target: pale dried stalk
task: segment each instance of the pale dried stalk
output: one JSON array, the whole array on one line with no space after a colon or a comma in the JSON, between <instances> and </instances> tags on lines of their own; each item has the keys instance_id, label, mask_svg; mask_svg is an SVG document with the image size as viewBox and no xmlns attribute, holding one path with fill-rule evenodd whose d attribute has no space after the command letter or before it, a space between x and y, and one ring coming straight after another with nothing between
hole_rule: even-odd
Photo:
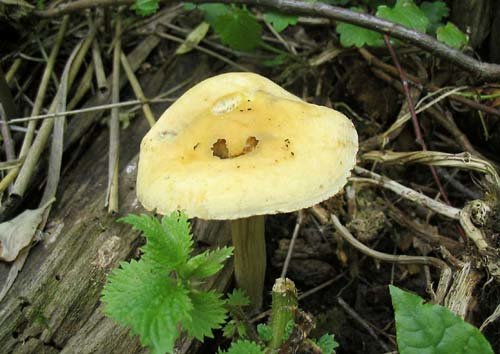
<instances>
[{"instance_id":1,"label":"pale dried stalk","mask_svg":"<svg viewBox=\"0 0 500 354\"><path fill-rule=\"evenodd\" d=\"M415 106L416 110L415 113L420 113L431 107L447 97L467 88L468 87L456 87L456 88L449 90L446 88L433 92L420 100ZM389 142L392 135L396 132L403 128L406 123L411 119L411 113L407 111L407 113L399 117L385 132L380 135L382 146L384 146ZM442 94L428 103L424 104L428 99L433 97L443 92L444 91L446 92Z\"/></svg>"},{"instance_id":2,"label":"pale dried stalk","mask_svg":"<svg viewBox=\"0 0 500 354\"><path fill-rule=\"evenodd\" d=\"M471 263L469 261L454 275L452 284L444 302L445 306L457 315L464 319L466 317L470 304L473 299L473 292L481 277L481 275L471 267Z\"/></svg>"},{"instance_id":3,"label":"pale dried stalk","mask_svg":"<svg viewBox=\"0 0 500 354\"><path fill-rule=\"evenodd\" d=\"M54 124L54 119L48 119L43 122L32 145L26 148L30 149L25 152L26 156L13 188L12 193L19 196L23 196L27 189L37 163L41 155L45 148ZM69 76L67 89L69 90L83 62L85 56L92 42L95 33L89 33L89 35L82 41L84 42L78 44L79 49L72 63L68 76ZM57 103L57 96L53 100L49 109L51 113L55 111ZM23 151L21 150L20 158L23 158ZM35 127L35 121L33 121L33 130Z\"/></svg>"},{"instance_id":4,"label":"pale dried stalk","mask_svg":"<svg viewBox=\"0 0 500 354\"><path fill-rule=\"evenodd\" d=\"M366 153L361 156L361 159L374 161L391 164L408 164L417 163L438 166L452 167L475 171L490 175L495 185L500 186L500 178L494 167L487 161L473 156L467 152L458 154L452 154L436 151L397 152L391 151L372 151Z\"/></svg>"},{"instance_id":5,"label":"pale dried stalk","mask_svg":"<svg viewBox=\"0 0 500 354\"><path fill-rule=\"evenodd\" d=\"M119 208L118 186L119 164L119 143L120 141L119 110L118 106L111 109L111 117L109 123L109 140L110 138L109 147L108 182L108 190L106 204L109 213L118 212ZM119 93L120 89L119 85L120 79L120 57L122 53L121 48L121 39L122 25L121 14L119 10L117 17L115 31L113 61L112 101L112 103L118 103L120 98Z\"/></svg>"},{"instance_id":6,"label":"pale dried stalk","mask_svg":"<svg viewBox=\"0 0 500 354\"><path fill-rule=\"evenodd\" d=\"M390 190L399 195L407 199L425 207L439 214L458 221L460 217L460 209L454 208L431 198L384 176L379 175L363 168L357 166L353 169L356 174L367 178L363 178L351 177L350 180L378 185Z\"/></svg>"},{"instance_id":7,"label":"pale dried stalk","mask_svg":"<svg viewBox=\"0 0 500 354\"><path fill-rule=\"evenodd\" d=\"M141 103L144 115L150 126L153 127L156 122L154 115L148 103L141 86L124 53L122 52L120 57L121 63L125 72L129 82L137 98Z\"/></svg>"},{"instance_id":8,"label":"pale dried stalk","mask_svg":"<svg viewBox=\"0 0 500 354\"><path fill-rule=\"evenodd\" d=\"M444 299L452 277L452 270L445 262L438 258L425 256L418 256L396 255L388 254L374 250L365 245L356 239L344 225L343 226L335 214L331 214L331 219L336 230L340 236L360 252L376 259L387 262L402 264L414 264L431 265L440 269L441 271L440 278L434 301L437 303L441 303Z\"/></svg>"}]
</instances>

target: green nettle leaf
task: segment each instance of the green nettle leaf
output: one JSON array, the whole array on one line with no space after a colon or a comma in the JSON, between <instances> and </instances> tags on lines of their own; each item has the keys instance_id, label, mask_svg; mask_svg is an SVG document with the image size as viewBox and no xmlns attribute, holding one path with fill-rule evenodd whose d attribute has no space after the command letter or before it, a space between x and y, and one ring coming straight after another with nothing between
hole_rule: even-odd
<instances>
[{"instance_id":1,"label":"green nettle leaf","mask_svg":"<svg viewBox=\"0 0 500 354\"><path fill-rule=\"evenodd\" d=\"M135 0L135 4L131 6L133 7L132 8L136 13L137 15L144 16L148 16L154 14L159 8L159 0Z\"/></svg>"},{"instance_id":2,"label":"green nettle leaf","mask_svg":"<svg viewBox=\"0 0 500 354\"><path fill-rule=\"evenodd\" d=\"M223 330L223 336L227 338L232 338L236 333L236 321L232 320L230 320L224 325Z\"/></svg>"},{"instance_id":3,"label":"green nettle leaf","mask_svg":"<svg viewBox=\"0 0 500 354\"><path fill-rule=\"evenodd\" d=\"M283 14L278 12L270 11L272 12L268 12L264 13L264 19L272 25L274 29L278 32L280 32L287 28L289 25L293 25L297 24L298 20L298 16L294 15Z\"/></svg>"},{"instance_id":4,"label":"green nettle leaf","mask_svg":"<svg viewBox=\"0 0 500 354\"><path fill-rule=\"evenodd\" d=\"M138 262L133 260L129 263L121 262L121 268L114 270L109 276L103 291L102 298L105 314L113 318L122 325L131 327L132 333L140 336L141 343L145 346L149 346L154 354L161 354L172 352L175 341L179 335L178 324L189 320L193 309L193 305L188 295L188 290L175 280L168 277L165 272L159 272L157 267L145 262Z\"/></svg>"},{"instance_id":5,"label":"green nettle leaf","mask_svg":"<svg viewBox=\"0 0 500 354\"><path fill-rule=\"evenodd\" d=\"M193 247L193 243L187 216L181 213L175 212L160 221L152 216L142 215L130 215L119 220L131 224L134 228L143 232L147 242L142 249L143 255L139 261L133 260L129 263L121 262L121 268L112 271L102 293L105 314L124 326L130 326L132 334L139 334L142 345L150 347L154 354L171 353L182 328L191 336L200 339L212 336L212 329L220 328L225 319L227 311L225 302L217 292L196 290L198 279L211 275L220 270L221 264L232 254L232 248L225 248L201 254L196 264L191 267L187 266ZM198 275L195 281L191 281L192 275Z\"/></svg>"},{"instance_id":6,"label":"green nettle leaf","mask_svg":"<svg viewBox=\"0 0 500 354\"><path fill-rule=\"evenodd\" d=\"M161 222L154 217L145 215L130 215L119 220L131 224L134 228L143 232L147 240L147 244L141 248L144 253L142 260L154 263L168 270L174 269L180 265L188 262L189 256L193 249L193 243L188 220L186 215L176 212L164 217Z\"/></svg>"},{"instance_id":7,"label":"green nettle leaf","mask_svg":"<svg viewBox=\"0 0 500 354\"><path fill-rule=\"evenodd\" d=\"M425 1L420 4L420 8L429 20L430 23L429 32L434 33L441 22L443 18L447 17L449 14L449 10L448 6L445 2L441 1L435 1L431 2Z\"/></svg>"},{"instance_id":8,"label":"green nettle leaf","mask_svg":"<svg viewBox=\"0 0 500 354\"><path fill-rule=\"evenodd\" d=\"M243 307L247 306L251 303L249 298L242 289L234 289L232 293L228 295L228 298L226 302L228 306Z\"/></svg>"},{"instance_id":9,"label":"green nettle leaf","mask_svg":"<svg viewBox=\"0 0 500 354\"><path fill-rule=\"evenodd\" d=\"M260 346L256 343L251 341L245 340L239 340L237 341L232 343L231 347L226 351L223 351L219 350L218 354L224 354L222 353L231 354L264 354L264 352Z\"/></svg>"},{"instance_id":10,"label":"green nettle leaf","mask_svg":"<svg viewBox=\"0 0 500 354\"><path fill-rule=\"evenodd\" d=\"M446 25L438 27L436 31L437 39L442 42L443 42L452 47L459 49L463 48L468 42L468 37L456 26L453 23L449 22Z\"/></svg>"},{"instance_id":11,"label":"green nettle leaf","mask_svg":"<svg viewBox=\"0 0 500 354\"><path fill-rule=\"evenodd\" d=\"M245 51L252 51L261 41L262 27L252 14L244 9L236 7L232 7L230 12L217 17L212 24L214 29L220 37L222 43L229 45L233 49Z\"/></svg>"},{"instance_id":12,"label":"green nettle leaf","mask_svg":"<svg viewBox=\"0 0 500 354\"><path fill-rule=\"evenodd\" d=\"M272 339L272 330L270 326L266 324L258 324L257 327L257 332L261 340L266 343L271 341Z\"/></svg>"},{"instance_id":13,"label":"green nettle leaf","mask_svg":"<svg viewBox=\"0 0 500 354\"><path fill-rule=\"evenodd\" d=\"M216 250L207 251L192 258L187 262L186 271L186 276L190 277L193 276L201 278L205 278L215 274L223 267L223 262L232 255L233 247L224 247Z\"/></svg>"},{"instance_id":14,"label":"green nettle leaf","mask_svg":"<svg viewBox=\"0 0 500 354\"><path fill-rule=\"evenodd\" d=\"M193 306L191 316L186 318L182 323L183 327L187 331L189 335L203 342L204 337L213 338L212 329L220 328L226 317L225 303L220 294L211 291L209 292L193 292L189 294Z\"/></svg>"},{"instance_id":15,"label":"green nettle leaf","mask_svg":"<svg viewBox=\"0 0 500 354\"><path fill-rule=\"evenodd\" d=\"M383 37L380 33L364 28L347 23L340 22L337 26L336 30L340 37L340 42L343 47L350 47L354 46L358 48L362 47L366 45L371 46L381 46L384 44Z\"/></svg>"},{"instance_id":16,"label":"green nettle leaf","mask_svg":"<svg viewBox=\"0 0 500 354\"><path fill-rule=\"evenodd\" d=\"M425 33L430 23L425 13L415 4L413 0L398 0L393 8L383 5L378 7L376 14L376 16L393 22L401 24L409 28Z\"/></svg>"},{"instance_id":17,"label":"green nettle leaf","mask_svg":"<svg viewBox=\"0 0 500 354\"><path fill-rule=\"evenodd\" d=\"M316 344L321 348L322 354L334 354L335 352L335 348L339 347L339 345L336 341L335 342L334 335L330 334L325 334L316 341Z\"/></svg>"},{"instance_id":18,"label":"green nettle leaf","mask_svg":"<svg viewBox=\"0 0 500 354\"><path fill-rule=\"evenodd\" d=\"M479 330L456 315L443 306L432 304L424 304L422 298L393 286L389 286L395 313L398 349L400 354L440 353L467 354L494 354L491 346Z\"/></svg>"}]
</instances>

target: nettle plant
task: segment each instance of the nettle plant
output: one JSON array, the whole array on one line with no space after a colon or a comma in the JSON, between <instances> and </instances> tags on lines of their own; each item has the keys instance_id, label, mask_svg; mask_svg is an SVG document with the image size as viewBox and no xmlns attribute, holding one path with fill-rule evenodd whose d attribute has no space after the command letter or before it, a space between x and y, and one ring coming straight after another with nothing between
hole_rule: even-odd
<instances>
[{"instance_id":1,"label":"nettle plant","mask_svg":"<svg viewBox=\"0 0 500 354\"><path fill-rule=\"evenodd\" d=\"M223 335L234 340L227 351L219 350L218 354L256 354L289 353L298 348L303 352L334 354L338 344L330 333L316 340L309 338L309 332L315 327L312 317L298 308L297 292L291 280L279 278L273 288L270 322L253 327L246 318L244 309L251 303L242 290L235 289L225 300L220 292L203 290L204 279L218 273L224 262L232 253L232 247L225 247L193 255L193 241L187 217L183 213L175 212L159 220L147 215L130 215L119 220L130 224L145 235L146 243L141 249L142 255L140 259L121 263L119 268L112 271L101 295L105 314L124 326L130 327L132 335L139 335L142 345L149 347L154 354L172 353L182 330L187 336L203 341L205 337L212 338L214 329L222 328ZM492 348L480 331L444 307L432 304L424 304L422 298L390 285L390 291L395 312L398 349L400 354L425 353L484 354L493 354Z\"/></svg>"},{"instance_id":2,"label":"nettle plant","mask_svg":"<svg viewBox=\"0 0 500 354\"><path fill-rule=\"evenodd\" d=\"M105 314L124 326L129 327L132 335L139 335L141 344L150 348L153 354L173 353L176 341L183 330L187 336L203 341L205 337L212 338L214 329L223 328L223 335L234 340L227 351L218 350L220 354L266 354L282 352L283 348L302 347L313 348L315 353L332 354L338 345L335 341L333 335L326 334L317 340L308 338L309 331L314 327L311 322L299 320L304 316L297 306L297 292L292 281L285 279L278 279L273 289L272 315L269 324L259 324L255 330L246 318L244 308L250 304L250 299L240 290L236 290L224 300L220 292L203 290L204 280L218 272L222 268L224 261L232 255L233 247L225 247L204 252L193 256L193 240L187 216L179 212L175 212L159 220L149 215L130 215L118 221L130 224L136 229L142 232L146 239L146 244L141 248L142 254L141 259L121 263L119 268L112 271L102 293Z\"/></svg>"},{"instance_id":3,"label":"nettle plant","mask_svg":"<svg viewBox=\"0 0 500 354\"><path fill-rule=\"evenodd\" d=\"M359 1L349 0L310 0L310 2L321 2L337 6L351 6L350 9L357 12L372 13L383 19L397 23L414 30L434 36L439 40L454 48L461 49L467 45L468 37L449 21L443 21L450 15L448 5L443 1L424 1L417 5L414 0L381 1L377 0L363 0ZM186 3L185 8L189 10L199 10L203 12L205 20L218 35L222 43L236 50L252 51L259 47L270 48L262 43L263 26L247 7L231 4L221 4L217 2L197 5L190 3ZM351 24L338 22L336 28L341 45L345 47L384 46L384 41L381 33ZM298 15L285 14L275 11L267 11L263 13L263 17L278 33L290 26L296 25L298 21ZM136 0L133 8L139 16L147 16L156 12L159 7L159 0ZM280 53L272 63L277 64L282 63L288 54Z\"/></svg>"}]
</instances>

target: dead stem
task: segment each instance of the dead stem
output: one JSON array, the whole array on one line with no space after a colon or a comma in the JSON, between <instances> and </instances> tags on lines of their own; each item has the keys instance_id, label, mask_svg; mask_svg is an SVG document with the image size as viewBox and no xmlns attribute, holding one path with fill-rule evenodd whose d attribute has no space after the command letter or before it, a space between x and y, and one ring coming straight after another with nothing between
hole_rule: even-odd
<instances>
[{"instance_id":1,"label":"dead stem","mask_svg":"<svg viewBox=\"0 0 500 354\"><path fill-rule=\"evenodd\" d=\"M406 73L403 69L391 44L389 35L385 34L384 37L384 41L389 51L398 71L403 87L404 93L408 102L409 111L411 115L413 126L415 132L417 144L421 145L422 149L425 151L427 150L427 146L421 132L420 126L418 120L416 113L413 99L410 93L408 81ZM443 199L449 205L451 204L447 196L447 194L434 167L430 166L431 173L437 185Z\"/></svg>"},{"instance_id":2,"label":"dead stem","mask_svg":"<svg viewBox=\"0 0 500 354\"><path fill-rule=\"evenodd\" d=\"M13 141L11 136L10 129L7 123L7 116L2 103L0 103L0 130L3 140L6 157L6 161L11 161L15 159L15 151Z\"/></svg>"},{"instance_id":3,"label":"dead stem","mask_svg":"<svg viewBox=\"0 0 500 354\"><path fill-rule=\"evenodd\" d=\"M26 156L18 176L13 187L12 194L22 197L26 191L30 182L36 166L42 153L45 149L46 145L54 124L54 119L47 119L49 120L44 120L32 145L27 147ZM92 41L92 35L89 35L83 42L78 44L79 49L75 57L71 58L72 62L68 77L68 85L67 90L70 90L72 84L83 62L85 55L89 48ZM55 97L50 105L49 112L54 112L57 104L57 97ZM20 158L24 158L22 149L21 151ZM32 124L34 133L35 124Z\"/></svg>"},{"instance_id":4,"label":"dead stem","mask_svg":"<svg viewBox=\"0 0 500 354\"><path fill-rule=\"evenodd\" d=\"M303 220L303 213L304 212L300 211L297 214L297 218L296 222L290 243L288 248L287 253L282 270L281 274L281 278L285 278L292 256L295 243L296 240Z\"/></svg>"},{"instance_id":5,"label":"dead stem","mask_svg":"<svg viewBox=\"0 0 500 354\"><path fill-rule=\"evenodd\" d=\"M385 351L392 351L378 336L375 332L372 327L376 327L373 324L369 323L365 320L353 309L340 297L338 297L337 302L344 310L347 314L359 323L362 327L366 329L369 334L374 338Z\"/></svg>"},{"instance_id":6,"label":"dead stem","mask_svg":"<svg viewBox=\"0 0 500 354\"><path fill-rule=\"evenodd\" d=\"M229 65L234 67L239 70L246 72L250 71L249 69L239 64L224 56L213 51L200 46L201 45L194 45L193 48L211 56L224 62ZM185 40L167 33L157 31L153 33L158 36L181 44L185 42Z\"/></svg>"},{"instance_id":7,"label":"dead stem","mask_svg":"<svg viewBox=\"0 0 500 354\"><path fill-rule=\"evenodd\" d=\"M16 58L5 75L5 79L8 85L10 86L18 70L22 63L22 58Z\"/></svg>"},{"instance_id":8,"label":"dead stem","mask_svg":"<svg viewBox=\"0 0 500 354\"><path fill-rule=\"evenodd\" d=\"M399 183L384 176L379 175L363 168L356 166L353 171L360 176L367 177L369 178L350 177L351 181L365 182L371 184L378 185L390 190L406 199L416 203L444 216L455 220L459 220L460 209L458 209L440 202L429 197L412 189L402 185Z\"/></svg>"},{"instance_id":9,"label":"dead stem","mask_svg":"<svg viewBox=\"0 0 500 354\"><path fill-rule=\"evenodd\" d=\"M426 164L432 166L444 166L457 168L484 173L490 176L495 186L500 186L500 177L493 166L487 161L472 156L468 153L452 154L436 151L397 152L391 151L373 151L362 154L361 159L364 160L375 161L390 164L415 164L413 163Z\"/></svg>"},{"instance_id":10,"label":"dead stem","mask_svg":"<svg viewBox=\"0 0 500 354\"><path fill-rule=\"evenodd\" d=\"M414 264L431 265L440 269L441 271L440 279L434 300L437 303L442 303L451 280L452 274L451 268L442 260L434 257L420 256L394 255L388 254L371 249L356 239L349 231L349 230L342 225L336 215L331 214L331 219L335 228L341 237L355 248L364 254L379 260L387 262L403 264Z\"/></svg>"},{"instance_id":11,"label":"dead stem","mask_svg":"<svg viewBox=\"0 0 500 354\"><path fill-rule=\"evenodd\" d=\"M122 51L120 57L122 65L127 77L130 84L137 98L141 103L144 115L150 126L153 127L156 122L154 115L148 103L147 104L147 99L144 94L142 88L129 63L126 57Z\"/></svg>"},{"instance_id":12,"label":"dead stem","mask_svg":"<svg viewBox=\"0 0 500 354\"><path fill-rule=\"evenodd\" d=\"M119 164L120 125L119 118L119 108L114 106L111 110L111 116L109 122L109 153L108 176L108 187L106 203L109 213L113 213L118 212L119 208L118 186ZM116 19L115 36L113 40L114 44L113 59L112 101L112 103L118 103L120 99L120 88L119 84L120 80L120 57L122 53L121 48L122 22L121 15L121 11L118 11Z\"/></svg>"}]
</instances>

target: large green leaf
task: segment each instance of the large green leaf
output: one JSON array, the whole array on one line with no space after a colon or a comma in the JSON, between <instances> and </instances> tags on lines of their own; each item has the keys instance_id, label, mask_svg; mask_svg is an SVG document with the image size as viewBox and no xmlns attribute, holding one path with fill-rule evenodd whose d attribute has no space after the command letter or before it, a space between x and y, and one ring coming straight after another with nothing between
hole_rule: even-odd
<instances>
[{"instance_id":1,"label":"large green leaf","mask_svg":"<svg viewBox=\"0 0 500 354\"><path fill-rule=\"evenodd\" d=\"M130 215L119 220L133 225L135 229L142 231L147 240L147 244L141 248L144 253L142 259L147 262L151 262L163 267L168 270L175 269L180 265L187 263L188 259L193 248L193 244L188 220L186 215L176 212L168 216L164 216L161 222L153 216L143 215Z\"/></svg>"},{"instance_id":2,"label":"large green leaf","mask_svg":"<svg viewBox=\"0 0 500 354\"><path fill-rule=\"evenodd\" d=\"M378 7L376 14L379 17L397 23L401 24L409 28L425 33L429 25L429 20L423 11L411 0L398 0L393 8L383 5Z\"/></svg>"},{"instance_id":3,"label":"large green leaf","mask_svg":"<svg viewBox=\"0 0 500 354\"><path fill-rule=\"evenodd\" d=\"M432 304L424 304L422 298L393 286L389 286L395 313L398 349L400 354L493 354L492 348L481 332L477 328L466 322L443 306Z\"/></svg>"},{"instance_id":4,"label":"large green leaf","mask_svg":"<svg viewBox=\"0 0 500 354\"><path fill-rule=\"evenodd\" d=\"M188 332L189 335L203 342L203 337L213 337L212 329L220 328L226 317L225 302L221 299L221 295L212 291L208 292L193 292L189 294L193 307L191 317L185 319L182 324L184 329Z\"/></svg>"},{"instance_id":5,"label":"large green leaf","mask_svg":"<svg viewBox=\"0 0 500 354\"><path fill-rule=\"evenodd\" d=\"M459 49L463 48L467 44L468 38L465 34L458 29L453 23L449 22L446 25L438 27L436 31L437 39L442 42L443 42L452 47Z\"/></svg>"},{"instance_id":6,"label":"large green leaf","mask_svg":"<svg viewBox=\"0 0 500 354\"><path fill-rule=\"evenodd\" d=\"M104 288L102 298L105 314L113 318L122 325L131 327L132 333L140 336L141 343L145 346L149 346L154 354L172 353L175 341L179 335L179 323L189 321L193 305L185 288L173 279L169 278L165 272L160 272L158 268L148 263L133 260L129 263L123 262L120 268L113 271L108 278L108 282Z\"/></svg>"},{"instance_id":7,"label":"large green leaf","mask_svg":"<svg viewBox=\"0 0 500 354\"><path fill-rule=\"evenodd\" d=\"M230 11L216 17L213 21L209 21L219 36L222 42L237 50L250 51L254 49L261 41L262 27L253 15L248 10L233 6Z\"/></svg>"}]
</instances>

